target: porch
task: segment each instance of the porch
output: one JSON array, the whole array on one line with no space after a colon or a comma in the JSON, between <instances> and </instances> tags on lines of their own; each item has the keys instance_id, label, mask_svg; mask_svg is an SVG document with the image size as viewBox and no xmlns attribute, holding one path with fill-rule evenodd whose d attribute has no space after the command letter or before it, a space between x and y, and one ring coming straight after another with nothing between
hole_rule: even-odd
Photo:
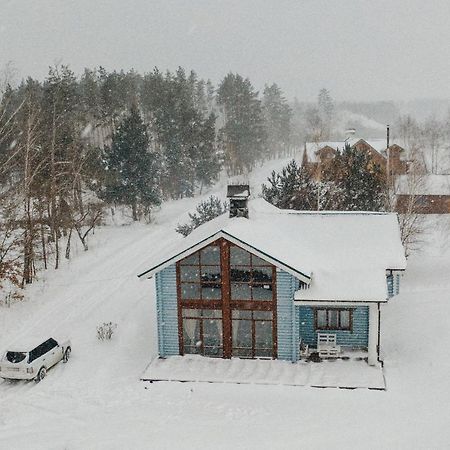
<instances>
[{"instance_id":1,"label":"porch","mask_svg":"<svg viewBox=\"0 0 450 450\"><path fill-rule=\"evenodd\" d=\"M332 359L322 359L321 362L301 361L294 363L287 361L258 359L254 360L233 358L229 359L211 358L196 355L176 356L165 358L156 358L149 364L140 380L151 382L164 381L255 384L299 386L306 386L322 388L340 388L347 389L364 388L380 390L386 389L382 366L378 363L371 367L361 353L345 353L344 358Z\"/></svg>"}]
</instances>

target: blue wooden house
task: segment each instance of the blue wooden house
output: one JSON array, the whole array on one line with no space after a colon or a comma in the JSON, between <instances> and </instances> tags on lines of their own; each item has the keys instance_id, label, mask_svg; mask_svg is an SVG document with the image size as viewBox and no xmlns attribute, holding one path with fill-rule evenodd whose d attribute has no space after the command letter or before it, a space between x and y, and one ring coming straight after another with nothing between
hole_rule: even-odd
<instances>
[{"instance_id":1,"label":"blue wooden house","mask_svg":"<svg viewBox=\"0 0 450 450\"><path fill-rule=\"evenodd\" d=\"M365 212L305 212L280 210L261 199L248 200L248 187L229 187L230 212L199 227L187 237L178 239L168 245L163 254L155 255L149 269L138 276L142 278L155 277L157 310L159 356L165 358L175 355L195 354L217 358L268 358L294 361L314 355L337 357L357 352L365 354L370 365L376 364L379 357L381 306L399 291L400 274L405 270L406 264L396 215L391 213Z\"/></svg>"}]
</instances>

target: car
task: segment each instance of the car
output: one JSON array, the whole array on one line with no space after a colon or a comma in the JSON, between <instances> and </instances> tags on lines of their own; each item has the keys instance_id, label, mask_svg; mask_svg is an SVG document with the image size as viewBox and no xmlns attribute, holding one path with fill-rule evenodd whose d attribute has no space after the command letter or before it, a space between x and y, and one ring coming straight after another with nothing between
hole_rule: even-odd
<instances>
[{"instance_id":1,"label":"car","mask_svg":"<svg viewBox=\"0 0 450 450\"><path fill-rule=\"evenodd\" d=\"M5 379L14 380L35 380L37 383L45 377L48 370L60 361L68 362L71 352L71 344L68 339L60 343L53 338L49 338L38 345L29 350L24 346L16 346L6 352L0 361L0 377Z\"/></svg>"}]
</instances>

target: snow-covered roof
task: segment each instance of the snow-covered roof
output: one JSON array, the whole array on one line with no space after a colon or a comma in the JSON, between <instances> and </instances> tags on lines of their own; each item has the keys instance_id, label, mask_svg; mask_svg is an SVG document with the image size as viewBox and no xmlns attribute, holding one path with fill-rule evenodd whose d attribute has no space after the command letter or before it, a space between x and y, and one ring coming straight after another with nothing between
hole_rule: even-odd
<instances>
[{"instance_id":1,"label":"snow-covered roof","mask_svg":"<svg viewBox=\"0 0 450 450\"><path fill-rule=\"evenodd\" d=\"M161 253L152 255L148 263L149 269L138 276L143 277L150 277L161 270L220 237L224 237L268 261L310 285L309 289L299 291L298 298L305 299L322 299L366 301L383 301L387 298L385 273L386 269L405 269L406 261L400 239L397 215L390 213L355 212L310 212L281 210L269 204L262 199L256 199L249 202L249 219L241 218L230 218L225 214L203 225L195 230L187 237L174 242Z\"/></svg>"},{"instance_id":2,"label":"snow-covered roof","mask_svg":"<svg viewBox=\"0 0 450 450\"><path fill-rule=\"evenodd\" d=\"M416 195L450 195L450 175L425 174L419 181L411 180L409 175L404 175L397 177L396 183L397 189L397 194Z\"/></svg>"},{"instance_id":3,"label":"snow-covered roof","mask_svg":"<svg viewBox=\"0 0 450 450\"><path fill-rule=\"evenodd\" d=\"M327 146L342 151L345 147L346 143L352 147L360 141L362 140L368 144L378 152L384 156L386 155L386 146L387 144L386 139L370 139L353 138L343 141L336 141L312 142L306 143L305 146L309 162L317 162L317 151ZM392 145L398 145L403 148L405 147L401 143L396 141L389 144Z\"/></svg>"}]
</instances>

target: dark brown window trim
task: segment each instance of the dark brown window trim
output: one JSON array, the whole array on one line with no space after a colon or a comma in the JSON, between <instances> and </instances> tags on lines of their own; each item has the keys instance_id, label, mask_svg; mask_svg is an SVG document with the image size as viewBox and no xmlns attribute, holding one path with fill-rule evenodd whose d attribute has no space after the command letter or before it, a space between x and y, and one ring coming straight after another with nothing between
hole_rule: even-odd
<instances>
[{"instance_id":1,"label":"dark brown window trim","mask_svg":"<svg viewBox=\"0 0 450 450\"><path fill-rule=\"evenodd\" d=\"M314 307L314 325L315 331L346 331L353 332L353 314L354 308L338 308ZM329 311L338 311L338 328L332 328L328 326L326 327L318 327L318 310L322 311L326 311L327 317L327 323L329 323ZM349 312L349 327L341 327L340 324L341 319L340 312L345 311Z\"/></svg>"}]
</instances>

